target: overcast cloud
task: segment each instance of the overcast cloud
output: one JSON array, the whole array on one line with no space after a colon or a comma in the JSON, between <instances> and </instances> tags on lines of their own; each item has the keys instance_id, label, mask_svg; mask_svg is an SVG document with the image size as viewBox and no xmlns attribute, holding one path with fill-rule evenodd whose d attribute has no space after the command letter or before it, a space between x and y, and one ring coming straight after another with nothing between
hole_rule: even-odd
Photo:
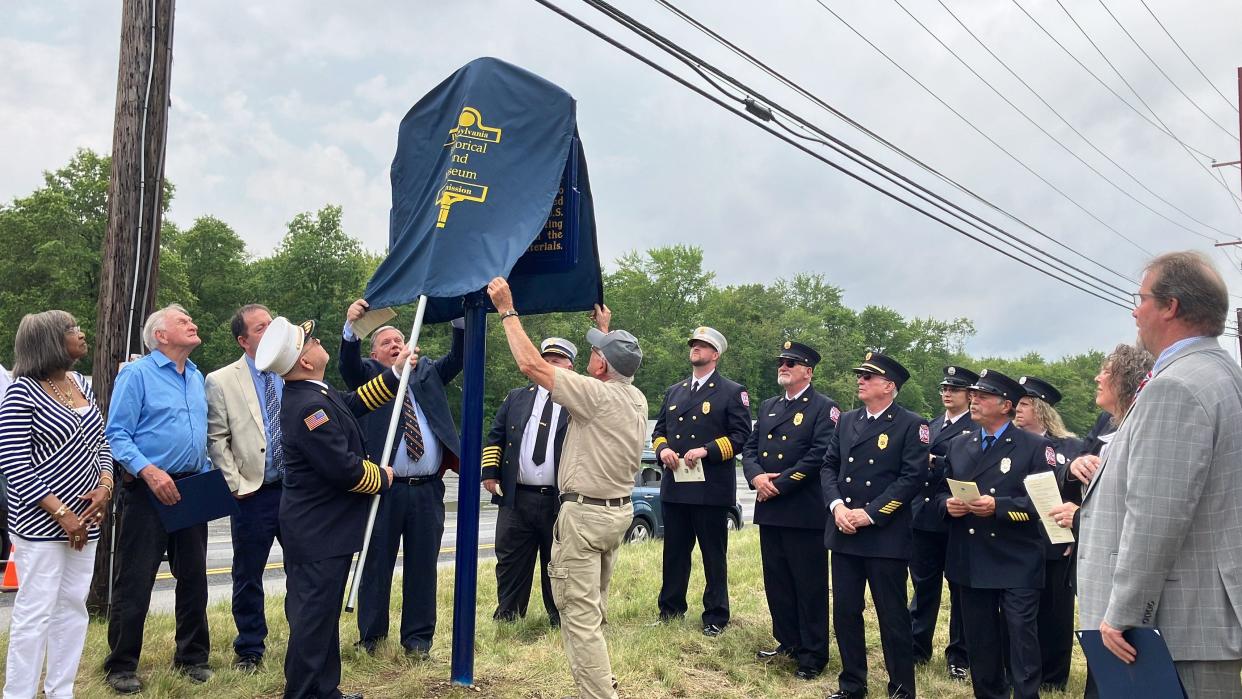
<instances>
[{"instance_id":1,"label":"overcast cloud","mask_svg":"<svg viewBox=\"0 0 1242 699\"><path fill-rule=\"evenodd\" d=\"M1110 347L1135 335L1130 315L1015 263L882 196L714 106L529 0L350 4L272 0L263 3L183 2L177 5L167 175L178 187L169 218L184 226L209 213L233 225L256 256L270 253L294 215L331 203L343 205L346 230L374 251L385 246L390 195L388 175L399 120L420 96L469 59L488 54L518 64L564 86L578 101L579 126L591 167L602 258L674 242L703 246L707 265L722 283L762 282L812 271L844 289L847 305L886 304L907 316L970 317L978 330L967 351L1012 356L1035 350L1049 357ZM1007 149L1131 240L1132 245L1090 218L980 137L813 1L740 2L684 0L680 7L854 118L1015 215L1109 267L1137 279L1145 252L1192 247L1211 253L1235 293L1242 295L1238 265L1206 240L1163 221L1084 168L996 97L892 2L824 2ZM1221 241L1239 236L1242 216L1219 181L1214 183L1172 139L1157 132L1082 71L1010 2L943 1L1078 129L1155 192L1225 235L1197 225L1148 194L1091 150L988 56L937 3L901 1L1037 122L1115 182L1165 215ZM7 164L0 173L0 201L23 195L41 184L41 171L61 167L78 147L110 150L118 52L120 2L19 2L0 31L0 145ZM1181 140L1224 161L1239 159L1238 142L1199 113L1133 47L1097 2L1067 3L1085 29ZM1147 0L1166 26L1236 106L1242 6L1236 2ZM858 132L782 88L648 0L623 3L628 12L859 148L926 183L929 179ZM1191 97L1236 136L1239 116L1197 74L1136 0L1104 0L1138 40ZM1138 103L1052 1L1018 0L1116 90ZM557 3L651 56L655 50L579 2ZM1228 188L1239 193L1239 170L1225 168ZM1016 233L1018 224L989 215Z\"/></svg>"}]
</instances>

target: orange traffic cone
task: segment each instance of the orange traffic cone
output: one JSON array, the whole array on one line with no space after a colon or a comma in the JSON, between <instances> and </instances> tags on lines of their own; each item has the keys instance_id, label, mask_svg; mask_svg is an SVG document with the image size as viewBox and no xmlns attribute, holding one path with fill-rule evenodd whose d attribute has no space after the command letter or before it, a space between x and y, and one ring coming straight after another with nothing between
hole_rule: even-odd
<instances>
[{"instance_id":1,"label":"orange traffic cone","mask_svg":"<svg viewBox=\"0 0 1242 699\"><path fill-rule=\"evenodd\" d=\"M11 545L10 552L3 576L3 580L0 584L0 592L13 592L17 591L19 587L16 563L13 553L13 548Z\"/></svg>"}]
</instances>

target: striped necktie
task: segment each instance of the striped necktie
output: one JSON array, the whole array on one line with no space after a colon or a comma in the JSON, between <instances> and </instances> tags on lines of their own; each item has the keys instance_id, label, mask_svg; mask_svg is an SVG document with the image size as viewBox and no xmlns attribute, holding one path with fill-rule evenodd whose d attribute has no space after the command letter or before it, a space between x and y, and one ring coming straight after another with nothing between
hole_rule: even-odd
<instances>
[{"instance_id":1,"label":"striped necktie","mask_svg":"<svg viewBox=\"0 0 1242 699\"><path fill-rule=\"evenodd\" d=\"M268 424L270 439L269 447L273 467L282 479L285 472L283 460L283 454L282 429L280 419L280 400L275 387L275 376L271 371L263 372L264 386L265 412Z\"/></svg>"},{"instance_id":2,"label":"striped necktie","mask_svg":"<svg viewBox=\"0 0 1242 699\"><path fill-rule=\"evenodd\" d=\"M407 455L412 462L420 460L424 453L424 446L423 437L412 400L408 389L402 404L401 414L404 440Z\"/></svg>"}]
</instances>

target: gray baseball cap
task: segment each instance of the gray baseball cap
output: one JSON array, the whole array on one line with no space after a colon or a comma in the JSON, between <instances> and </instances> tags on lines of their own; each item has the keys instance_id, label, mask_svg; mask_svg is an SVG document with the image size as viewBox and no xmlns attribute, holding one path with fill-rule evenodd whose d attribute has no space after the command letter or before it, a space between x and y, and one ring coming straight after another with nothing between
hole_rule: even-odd
<instances>
[{"instance_id":1,"label":"gray baseball cap","mask_svg":"<svg viewBox=\"0 0 1242 699\"><path fill-rule=\"evenodd\" d=\"M624 330L612 330L606 334L595 328L590 328L586 334L586 338L592 347L599 349L609 364L619 372L628 377L633 377L641 364L642 352L637 339L630 333Z\"/></svg>"}]
</instances>

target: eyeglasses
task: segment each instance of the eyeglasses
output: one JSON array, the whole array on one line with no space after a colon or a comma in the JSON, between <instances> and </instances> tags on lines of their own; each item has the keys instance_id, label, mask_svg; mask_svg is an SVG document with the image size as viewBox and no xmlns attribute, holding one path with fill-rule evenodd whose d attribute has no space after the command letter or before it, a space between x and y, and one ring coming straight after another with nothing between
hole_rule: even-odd
<instances>
[{"instance_id":1,"label":"eyeglasses","mask_svg":"<svg viewBox=\"0 0 1242 699\"><path fill-rule=\"evenodd\" d=\"M1164 297L1160 295L1147 293L1135 292L1131 294L1133 306L1136 308L1141 305L1145 298L1151 298L1155 299Z\"/></svg>"},{"instance_id":2,"label":"eyeglasses","mask_svg":"<svg viewBox=\"0 0 1242 699\"><path fill-rule=\"evenodd\" d=\"M858 376L859 380L868 381L872 379L878 378L877 375L870 373L859 373Z\"/></svg>"},{"instance_id":3,"label":"eyeglasses","mask_svg":"<svg viewBox=\"0 0 1242 699\"><path fill-rule=\"evenodd\" d=\"M776 360L776 366L779 368L783 367L792 368L795 366L802 364L802 363L796 360L790 358L778 357Z\"/></svg>"},{"instance_id":4,"label":"eyeglasses","mask_svg":"<svg viewBox=\"0 0 1242 699\"><path fill-rule=\"evenodd\" d=\"M950 386L942 386L938 389L940 394L948 394L960 392L966 392L967 389L958 387Z\"/></svg>"}]
</instances>

